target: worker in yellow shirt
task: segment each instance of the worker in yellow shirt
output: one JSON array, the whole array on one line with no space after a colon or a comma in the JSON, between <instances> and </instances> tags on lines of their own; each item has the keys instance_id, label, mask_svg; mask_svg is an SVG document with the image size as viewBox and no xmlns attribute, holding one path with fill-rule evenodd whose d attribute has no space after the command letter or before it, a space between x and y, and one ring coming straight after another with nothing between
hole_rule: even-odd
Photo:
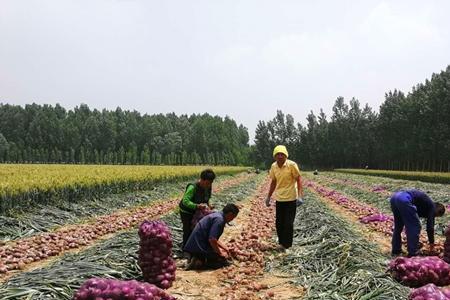
<instances>
[{"instance_id":1,"label":"worker in yellow shirt","mask_svg":"<svg viewBox=\"0 0 450 300\"><path fill-rule=\"evenodd\" d=\"M271 182L269 192L265 203L269 208L272 195L275 191L276 207L276 228L280 249L284 250L292 246L293 238L293 225L296 213L296 208L303 203L303 191L300 172L298 166L294 161L288 160L288 152L285 146L279 145L274 148L273 155L275 161L272 165L269 174L271 178Z\"/></svg>"}]
</instances>

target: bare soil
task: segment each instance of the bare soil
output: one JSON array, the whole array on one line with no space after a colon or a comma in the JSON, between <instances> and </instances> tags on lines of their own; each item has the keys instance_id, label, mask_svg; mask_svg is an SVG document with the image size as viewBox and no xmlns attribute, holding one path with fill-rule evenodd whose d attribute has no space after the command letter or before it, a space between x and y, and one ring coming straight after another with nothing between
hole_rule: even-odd
<instances>
[{"instance_id":1,"label":"bare soil","mask_svg":"<svg viewBox=\"0 0 450 300\"><path fill-rule=\"evenodd\" d=\"M235 261L233 266L217 270L187 271L178 269L174 285L167 291L172 295L181 299L189 300L224 299L239 299L243 300L248 299L301 299L304 294L304 289L291 283L291 276L284 274L270 274L264 273L262 268L259 268L256 273L241 276L228 279L226 275L229 268L244 267L244 263ZM227 226L221 238L225 243L240 236L243 231L250 226L253 221L251 217L253 204L251 200L262 201L261 193L266 191L260 188L254 195L242 203L238 217L233 222L233 226ZM242 286L236 287L236 281L242 282ZM267 239L261 242L267 244L272 243ZM262 289L254 288L257 283Z\"/></svg>"}]
</instances>

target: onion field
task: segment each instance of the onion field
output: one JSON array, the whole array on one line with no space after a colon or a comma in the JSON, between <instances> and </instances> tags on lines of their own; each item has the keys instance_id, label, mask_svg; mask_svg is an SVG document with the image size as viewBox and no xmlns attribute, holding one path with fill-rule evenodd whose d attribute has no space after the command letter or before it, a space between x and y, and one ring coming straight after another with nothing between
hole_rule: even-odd
<instances>
[{"instance_id":1,"label":"onion field","mask_svg":"<svg viewBox=\"0 0 450 300\"><path fill-rule=\"evenodd\" d=\"M450 283L450 266L442 259L446 246L444 233L450 217L436 218L436 247L431 250L426 245L426 233L422 230L423 256L415 260L404 258L390 259L390 249L393 221L388 199L393 192L406 188L418 188L424 190L436 201L450 204L450 188L444 184L338 172L302 173L302 179L305 190L305 203L298 207L295 221L293 246L283 253L276 249L275 206L266 207L264 203L270 181L265 172L258 174L237 168L213 168L219 174L214 183L211 203L219 210L227 203L236 203L240 208L240 214L225 230L221 240L230 247L231 265L217 270L199 271L185 271L186 262L181 251L182 230L177 205L186 185L197 177L200 167L185 171L177 171L173 171L139 186L132 176L125 179L135 182L129 186L89 194L84 192L76 198L68 198L64 184L52 189L50 183L26 187L28 183L22 182L21 192L13 196L3 190L3 194L27 205L7 205L0 216L0 299L230 299L414 299L446 299L448 291L442 286ZM97 186L115 186L109 179L99 179ZM91 174L96 178L105 177L106 172ZM133 166L124 173L133 176ZM10 178L18 178L16 174L9 173ZM119 179L119 172L112 176ZM137 167L137 174L143 170ZM47 202L44 197L53 198Z\"/></svg>"}]
</instances>

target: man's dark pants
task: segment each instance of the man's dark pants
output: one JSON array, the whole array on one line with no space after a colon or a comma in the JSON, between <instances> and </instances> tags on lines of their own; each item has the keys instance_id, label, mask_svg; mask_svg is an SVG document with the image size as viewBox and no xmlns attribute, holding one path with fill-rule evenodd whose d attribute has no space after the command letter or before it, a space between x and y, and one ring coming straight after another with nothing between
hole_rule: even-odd
<instances>
[{"instance_id":1,"label":"man's dark pants","mask_svg":"<svg viewBox=\"0 0 450 300\"><path fill-rule=\"evenodd\" d=\"M188 239L192 232L191 226L193 217L193 214L191 214L180 211L180 215L182 223L183 237L182 248L184 248L185 244L186 244Z\"/></svg>"},{"instance_id":2,"label":"man's dark pants","mask_svg":"<svg viewBox=\"0 0 450 300\"><path fill-rule=\"evenodd\" d=\"M291 201L276 201L276 229L278 237L279 244L283 246L284 248L288 248L292 246L293 240L293 233L294 223L296 212L296 200Z\"/></svg>"},{"instance_id":3,"label":"man's dark pants","mask_svg":"<svg viewBox=\"0 0 450 300\"><path fill-rule=\"evenodd\" d=\"M401 234L405 226L406 228L408 256L416 256L419 248L419 238L421 227L416 207L412 204L412 198L410 194L402 191L403 192L398 192L393 195L390 200L391 207L394 217L394 229L392 237L392 254L396 255L401 253Z\"/></svg>"}]
</instances>

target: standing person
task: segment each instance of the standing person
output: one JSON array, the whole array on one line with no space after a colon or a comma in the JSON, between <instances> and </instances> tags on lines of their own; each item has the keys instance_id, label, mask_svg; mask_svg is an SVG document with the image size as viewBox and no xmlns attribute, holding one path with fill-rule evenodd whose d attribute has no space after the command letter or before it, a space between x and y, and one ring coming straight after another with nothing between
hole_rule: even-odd
<instances>
[{"instance_id":1,"label":"standing person","mask_svg":"<svg viewBox=\"0 0 450 300\"><path fill-rule=\"evenodd\" d=\"M210 207L209 201L211 196L212 188L212 184L216 176L212 169L206 169L201 172L199 180L195 183L191 183L187 185L185 192L182 199L179 204L181 221L182 221L183 237L182 248L184 247L192 231L191 227L192 219L196 210L203 208L207 206Z\"/></svg>"},{"instance_id":2,"label":"standing person","mask_svg":"<svg viewBox=\"0 0 450 300\"><path fill-rule=\"evenodd\" d=\"M434 225L435 217L439 217L443 216L445 212L445 208L443 204L432 201L428 195L422 191L415 189L408 190L400 191L392 195L390 201L391 207L394 217L394 229L392 239L392 256L401 255L401 233L406 226L407 246L408 256L414 256L418 254L419 246L419 237L421 229L420 217L427 219L427 229L428 240L431 250L434 246Z\"/></svg>"},{"instance_id":3,"label":"standing person","mask_svg":"<svg viewBox=\"0 0 450 300\"><path fill-rule=\"evenodd\" d=\"M203 217L195 227L186 244L183 250L191 255L191 259L186 269L189 270L196 269L209 268L216 269L228 265L227 259L229 254L229 251L225 244L224 244L218 240L223 233L225 224L230 222L239 214L239 208L234 204L228 204L223 208L222 212L215 212Z\"/></svg>"},{"instance_id":4,"label":"standing person","mask_svg":"<svg viewBox=\"0 0 450 300\"><path fill-rule=\"evenodd\" d=\"M282 251L292 246L293 238L293 225L296 213L296 207L303 203L303 191L299 169L296 163L288 159L288 152L285 146L279 145L273 149L273 156L275 160L270 169L269 174L271 178L271 182L269 192L266 201L266 206L270 206L270 201L273 193L275 192L276 206L276 229L279 243Z\"/></svg>"}]
</instances>

